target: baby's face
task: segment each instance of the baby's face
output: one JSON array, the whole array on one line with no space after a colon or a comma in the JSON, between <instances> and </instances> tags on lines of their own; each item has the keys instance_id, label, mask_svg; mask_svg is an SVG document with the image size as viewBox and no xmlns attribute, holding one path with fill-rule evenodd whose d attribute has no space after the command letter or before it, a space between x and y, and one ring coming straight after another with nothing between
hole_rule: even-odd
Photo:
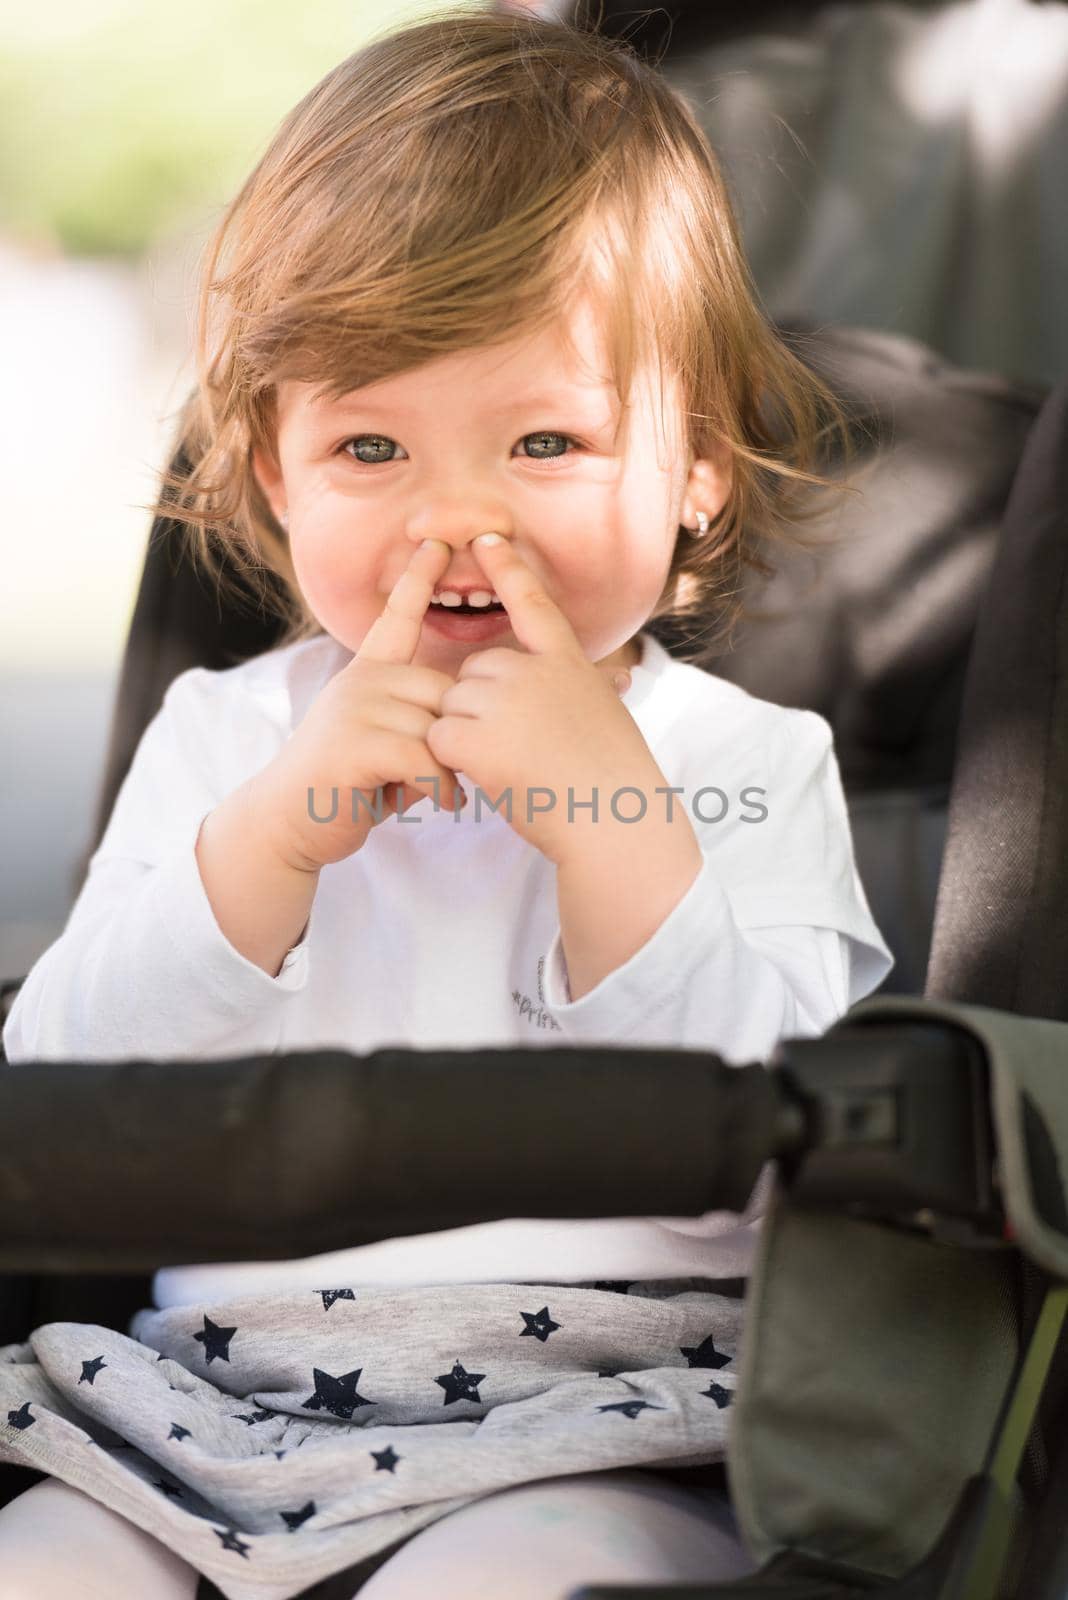
<instances>
[{"instance_id":1,"label":"baby's face","mask_svg":"<svg viewBox=\"0 0 1068 1600\"><path fill-rule=\"evenodd\" d=\"M287 512L292 559L306 602L327 632L355 654L419 542L431 536L451 546L451 560L440 583L490 588L471 542L479 533L495 529L508 539L568 619L589 660L630 663L639 653L626 645L648 619L663 589L677 536L689 460L676 389L665 384L665 438L658 449L659 411L655 372L637 374L627 449L617 437L620 409L591 315L580 307L570 329L582 361L576 364L556 329L494 348L460 352L352 392L336 403L312 403L313 384L283 382L278 395L278 467L257 453L256 470L275 512ZM466 654L492 647L522 648L510 627L482 645L446 638L424 624L415 661L455 675Z\"/></svg>"}]
</instances>

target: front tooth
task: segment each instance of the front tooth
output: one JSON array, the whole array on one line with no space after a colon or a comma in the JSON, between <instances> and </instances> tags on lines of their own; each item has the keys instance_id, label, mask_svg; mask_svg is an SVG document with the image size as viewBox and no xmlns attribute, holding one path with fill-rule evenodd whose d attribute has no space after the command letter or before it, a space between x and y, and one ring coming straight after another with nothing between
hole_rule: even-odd
<instances>
[{"instance_id":1,"label":"front tooth","mask_svg":"<svg viewBox=\"0 0 1068 1600\"><path fill-rule=\"evenodd\" d=\"M442 591L434 597L437 602L447 606L458 606L464 603L464 597L454 591ZM488 591L473 591L467 597L467 603L487 606L497 599L496 595Z\"/></svg>"}]
</instances>

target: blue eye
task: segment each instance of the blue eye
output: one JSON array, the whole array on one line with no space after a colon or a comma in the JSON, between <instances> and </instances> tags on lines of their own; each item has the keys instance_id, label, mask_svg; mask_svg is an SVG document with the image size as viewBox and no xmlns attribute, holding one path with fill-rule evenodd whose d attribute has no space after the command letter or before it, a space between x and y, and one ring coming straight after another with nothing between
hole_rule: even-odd
<instances>
[{"instance_id":1,"label":"blue eye","mask_svg":"<svg viewBox=\"0 0 1068 1600\"><path fill-rule=\"evenodd\" d=\"M568 445L574 445L575 441L568 436L560 433L546 431L525 435L520 442L524 444L529 440L562 440ZM533 456L527 458L536 460L557 459L562 459L566 451L556 456Z\"/></svg>"},{"instance_id":2,"label":"blue eye","mask_svg":"<svg viewBox=\"0 0 1068 1600\"><path fill-rule=\"evenodd\" d=\"M360 465L371 466L379 464L391 464L396 457L384 454L383 450L396 449L396 442L386 436L376 435L360 435L347 438L339 448L339 453L344 452L352 460ZM528 440L540 441L557 440L565 442L565 449L554 455L527 454L524 459L542 461L566 460L567 455L580 447L578 441L568 435L553 431L540 431L525 435L519 442L524 446ZM363 447L366 443L379 452L368 457L350 453L348 446Z\"/></svg>"},{"instance_id":3,"label":"blue eye","mask_svg":"<svg viewBox=\"0 0 1068 1600\"><path fill-rule=\"evenodd\" d=\"M395 442L383 436L373 435L362 435L347 439L340 448L347 453L349 444L358 446L368 441L377 446L392 447ZM380 455L371 460L365 460L361 457L351 457L358 461L365 465L377 464L391 458Z\"/></svg>"}]
</instances>

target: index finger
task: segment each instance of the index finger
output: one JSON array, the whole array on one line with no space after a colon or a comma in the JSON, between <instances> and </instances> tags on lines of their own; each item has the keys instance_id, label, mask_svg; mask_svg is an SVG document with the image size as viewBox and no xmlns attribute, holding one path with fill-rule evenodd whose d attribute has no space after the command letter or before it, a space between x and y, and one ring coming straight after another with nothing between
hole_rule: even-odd
<instances>
[{"instance_id":1,"label":"index finger","mask_svg":"<svg viewBox=\"0 0 1068 1600\"><path fill-rule=\"evenodd\" d=\"M357 659L410 665L417 650L424 618L436 584L448 565L452 549L444 540L426 539L415 549L407 565L388 596L384 610L369 628L356 655Z\"/></svg>"},{"instance_id":2,"label":"index finger","mask_svg":"<svg viewBox=\"0 0 1068 1600\"><path fill-rule=\"evenodd\" d=\"M500 534L490 533L476 536L471 545L481 567L491 581L491 588L506 607L515 637L531 653L585 653L567 617L545 589L537 575Z\"/></svg>"}]
</instances>

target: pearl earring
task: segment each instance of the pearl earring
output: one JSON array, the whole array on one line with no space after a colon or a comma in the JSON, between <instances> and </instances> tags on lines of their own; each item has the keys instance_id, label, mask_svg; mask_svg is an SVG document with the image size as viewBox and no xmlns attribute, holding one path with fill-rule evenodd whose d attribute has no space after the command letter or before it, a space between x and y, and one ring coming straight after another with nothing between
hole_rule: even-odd
<instances>
[{"instance_id":1,"label":"pearl earring","mask_svg":"<svg viewBox=\"0 0 1068 1600\"><path fill-rule=\"evenodd\" d=\"M698 525L697 530L687 530L695 538L702 538L707 535L710 527L710 520L706 513L700 510L696 512L696 518Z\"/></svg>"},{"instance_id":2,"label":"pearl earring","mask_svg":"<svg viewBox=\"0 0 1068 1600\"><path fill-rule=\"evenodd\" d=\"M288 532L289 523L288 512L282 512L277 519L284 530Z\"/></svg>"}]
</instances>

